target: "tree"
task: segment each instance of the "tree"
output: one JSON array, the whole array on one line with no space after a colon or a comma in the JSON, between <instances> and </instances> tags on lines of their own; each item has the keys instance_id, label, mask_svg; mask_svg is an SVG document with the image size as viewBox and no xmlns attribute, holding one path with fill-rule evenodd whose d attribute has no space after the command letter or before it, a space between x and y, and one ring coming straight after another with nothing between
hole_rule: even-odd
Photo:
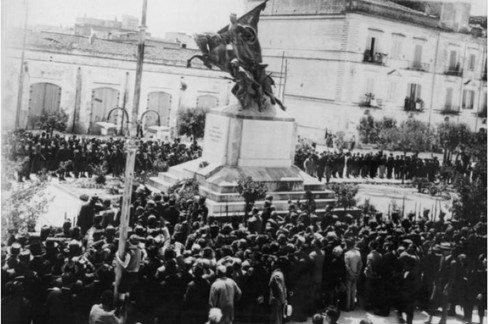
<instances>
[{"instance_id":1,"label":"tree","mask_svg":"<svg viewBox=\"0 0 488 324\"><path fill-rule=\"evenodd\" d=\"M328 185L328 189L334 191L336 196L338 205L346 210L352 207L356 206L357 202L355 197L358 192L358 185L339 183L333 183Z\"/></svg>"},{"instance_id":2,"label":"tree","mask_svg":"<svg viewBox=\"0 0 488 324\"><path fill-rule=\"evenodd\" d=\"M254 181L252 177L246 177L242 176L238 179L236 191L237 191L245 201L244 218L247 219L248 213L252 208L257 200L263 199L266 197L267 189L265 185L261 182Z\"/></svg>"},{"instance_id":3,"label":"tree","mask_svg":"<svg viewBox=\"0 0 488 324\"><path fill-rule=\"evenodd\" d=\"M400 127L390 128L384 128L380 134L382 148L397 149L404 152L404 158L408 152L414 152L427 151L431 149L435 138L433 130L424 122L409 118L408 120L401 123ZM404 177L401 182L404 183Z\"/></svg>"},{"instance_id":4,"label":"tree","mask_svg":"<svg viewBox=\"0 0 488 324\"><path fill-rule=\"evenodd\" d=\"M372 144L376 143L377 137L377 131L374 118L370 115L361 118L360 121L358 128L359 136L361 142L365 144Z\"/></svg>"},{"instance_id":5,"label":"tree","mask_svg":"<svg viewBox=\"0 0 488 324\"><path fill-rule=\"evenodd\" d=\"M54 130L62 132L66 131L67 126L67 122L69 117L63 110L60 110L56 112L46 112L42 113L39 119L38 124L39 127L47 132L52 136Z\"/></svg>"},{"instance_id":6,"label":"tree","mask_svg":"<svg viewBox=\"0 0 488 324\"><path fill-rule=\"evenodd\" d=\"M376 120L370 115L361 118L360 123L358 127L359 135L361 142L365 144L379 144L381 145L384 140L380 135L383 131L388 131L397 127L395 119L384 116L382 120Z\"/></svg>"},{"instance_id":7,"label":"tree","mask_svg":"<svg viewBox=\"0 0 488 324\"><path fill-rule=\"evenodd\" d=\"M5 230L8 230L11 234L15 234L19 232L33 232L40 216L46 213L48 205L53 198L47 194L45 190L48 182L48 178L45 172L38 174L36 178L28 182L19 183L13 182L16 173L20 168L21 161L11 161L7 159L3 159L2 172L2 232L2 237L7 238ZM7 182L11 185L6 186Z\"/></svg>"},{"instance_id":8,"label":"tree","mask_svg":"<svg viewBox=\"0 0 488 324\"><path fill-rule=\"evenodd\" d=\"M362 214L372 216L376 215L377 211L376 207L370 202L370 199L365 199L364 203L363 204L359 206L361 208Z\"/></svg>"},{"instance_id":9,"label":"tree","mask_svg":"<svg viewBox=\"0 0 488 324\"><path fill-rule=\"evenodd\" d=\"M403 151L405 155L409 151L417 152L430 150L434 143L435 135L432 129L424 122L409 118L408 120L401 123L400 127L384 128L379 134L383 148L396 149Z\"/></svg>"},{"instance_id":10,"label":"tree","mask_svg":"<svg viewBox=\"0 0 488 324\"><path fill-rule=\"evenodd\" d=\"M458 124L447 122L445 122L438 125L437 130L437 134L439 143L444 150L443 162L451 161L453 151L455 151L460 145L465 146L469 144L472 137L473 137L472 133L467 125L463 123Z\"/></svg>"},{"instance_id":11,"label":"tree","mask_svg":"<svg viewBox=\"0 0 488 324\"><path fill-rule=\"evenodd\" d=\"M197 144L197 138L203 138L204 134L205 126L206 110L202 108L193 108L181 111L180 110L178 117L178 135L185 135L192 138L195 145Z\"/></svg>"},{"instance_id":12,"label":"tree","mask_svg":"<svg viewBox=\"0 0 488 324\"><path fill-rule=\"evenodd\" d=\"M467 176L458 176L454 186L458 196L453 205L454 213L457 218L464 219L472 224L478 221L481 215L486 216L487 208L487 140L485 132L481 131L471 135L471 139L466 148L466 153L470 155L471 159L474 163L471 179Z\"/></svg>"}]
</instances>

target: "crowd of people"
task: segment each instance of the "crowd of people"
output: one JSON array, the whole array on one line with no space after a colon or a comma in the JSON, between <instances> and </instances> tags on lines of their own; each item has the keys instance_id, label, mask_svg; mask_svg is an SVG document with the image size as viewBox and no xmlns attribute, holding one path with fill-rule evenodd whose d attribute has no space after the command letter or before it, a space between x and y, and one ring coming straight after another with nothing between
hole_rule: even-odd
<instances>
[{"instance_id":1,"label":"crowd of people","mask_svg":"<svg viewBox=\"0 0 488 324\"><path fill-rule=\"evenodd\" d=\"M63 136L56 134L52 137L44 132L35 133L26 131L16 131L6 134L3 139L3 151L10 161L14 161L20 165L18 172L18 181L29 180L31 174L36 174L44 169L62 181L67 177L92 177L97 167L103 167L106 173L117 177L122 175L125 168L125 153L124 148L126 141L120 138L105 138L73 135L69 136ZM201 148L196 144L188 145L181 143L179 139L175 139L173 143L154 140L140 140L136 142L137 148L135 170L137 172L145 171L156 167L168 167L194 159L201 155Z\"/></svg>"},{"instance_id":2,"label":"crowd of people","mask_svg":"<svg viewBox=\"0 0 488 324\"><path fill-rule=\"evenodd\" d=\"M441 163L434 154L429 158L420 158L418 153L396 155L379 150L375 152L361 153L350 150L325 150L319 153L315 145L307 146L302 142L296 152L294 163L310 175L316 177L320 180L324 179L328 184L331 179L348 178L370 178L406 180L412 180L416 178L423 178L430 182L440 180L446 183L453 183L458 175L471 177L474 163L466 152L459 152L453 161L446 159Z\"/></svg>"},{"instance_id":3,"label":"crowd of people","mask_svg":"<svg viewBox=\"0 0 488 324\"><path fill-rule=\"evenodd\" d=\"M205 197L197 197L180 203L177 196L151 191L145 186L133 187L128 239L124 251L117 251L121 211L95 196L83 205L75 222L66 221L62 228L43 227L39 236L13 233L2 248L2 321L6 323L118 323L124 315L133 323L283 323L288 315L294 322L304 322L312 316L314 323L322 323L325 316L328 323L336 323L342 314L361 307L383 317L393 312L408 323L412 323L415 308L425 310L434 316L440 310L440 324L445 324L448 317L456 314L456 305L462 306L464 319L470 323L475 305L482 323L486 302L486 218L481 216L476 224L469 224L462 220L445 220L442 214L435 217L427 212L419 219L412 215L402 216L394 212L389 219L381 214L337 217L330 208L318 215L313 209L290 202L287 214L277 214L271 196L266 197L263 209L253 208L248 219L212 217L205 205ZM117 268L123 269L117 291L127 296L122 308L113 295Z\"/></svg>"},{"instance_id":4,"label":"crowd of people","mask_svg":"<svg viewBox=\"0 0 488 324\"><path fill-rule=\"evenodd\" d=\"M306 172L311 175L316 177L321 181L324 177L329 184L331 178L349 178L353 177L389 179L405 179L410 180L416 177L428 178L432 182L440 171L440 163L435 155L430 159L420 159L417 154L405 156L401 155L386 154L382 151L364 154L358 153L353 153L329 152L325 151L319 154L313 152L304 160L303 167Z\"/></svg>"}]
</instances>

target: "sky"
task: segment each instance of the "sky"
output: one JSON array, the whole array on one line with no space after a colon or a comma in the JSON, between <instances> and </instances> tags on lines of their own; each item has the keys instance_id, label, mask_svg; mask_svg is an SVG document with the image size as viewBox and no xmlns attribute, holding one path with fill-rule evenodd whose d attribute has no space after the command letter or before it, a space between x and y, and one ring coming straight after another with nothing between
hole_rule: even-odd
<instances>
[{"instance_id":1,"label":"sky","mask_svg":"<svg viewBox=\"0 0 488 324\"><path fill-rule=\"evenodd\" d=\"M124 14L136 16L140 20L143 0L1 0L1 7L2 27L9 26L23 26L26 1L29 6L28 25L36 25L34 24L73 26L77 17L86 15L90 17L108 19L120 18ZM229 13L233 12L239 15L244 13L244 6L245 0L148 0L147 22L148 30L153 36L163 37L165 32L183 32L191 34L198 32L216 31L227 24ZM487 0L463 0L463 2L470 2L472 6L471 15L486 15L487 7Z\"/></svg>"},{"instance_id":2,"label":"sky","mask_svg":"<svg viewBox=\"0 0 488 324\"><path fill-rule=\"evenodd\" d=\"M228 24L229 13L233 12L239 15L244 13L244 0L148 0L147 21L148 32L155 36L163 37L165 32L185 32L191 34L197 32L215 31ZM85 16L106 19L120 19L122 15L131 15L141 19L143 0L27 0L29 5L28 22L29 26L34 24L73 26L77 17ZM1 0L2 14L2 26L23 26L26 0Z\"/></svg>"}]
</instances>

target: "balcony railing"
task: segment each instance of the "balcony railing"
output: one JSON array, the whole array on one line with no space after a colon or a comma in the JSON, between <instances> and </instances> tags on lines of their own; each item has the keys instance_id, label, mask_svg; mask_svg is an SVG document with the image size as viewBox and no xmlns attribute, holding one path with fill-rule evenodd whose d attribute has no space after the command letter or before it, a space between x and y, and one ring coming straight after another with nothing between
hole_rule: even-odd
<instances>
[{"instance_id":1,"label":"balcony railing","mask_svg":"<svg viewBox=\"0 0 488 324\"><path fill-rule=\"evenodd\" d=\"M406 97L404 103L404 111L413 112L422 112L424 108L424 103L422 99L417 99Z\"/></svg>"},{"instance_id":2,"label":"balcony railing","mask_svg":"<svg viewBox=\"0 0 488 324\"><path fill-rule=\"evenodd\" d=\"M363 58L363 62L368 63L380 65L384 66L385 64L386 66L386 58L387 54L381 53L372 53L372 51L368 50L367 49L364 53Z\"/></svg>"},{"instance_id":3,"label":"balcony railing","mask_svg":"<svg viewBox=\"0 0 488 324\"><path fill-rule=\"evenodd\" d=\"M443 115L458 115L460 112L459 106L451 106L447 105L439 112Z\"/></svg>"},{"instance_id":4,"label":"balcony railing","mask_svg":"<svg viewBox=\"0 0 488 324\"><path fill-rule=\"evenodd\" d=\"M428 72L430 68L430 64L429 63L425 63L417 62L414 61L409 68L409 69L413 70L418 71Z\"/></svg>"},{"instance_id":5,"label":"balcony railing","mask_svg":"<svg viewBox=\"0 0 488 324\"><path fill-rule=\"evenodd\" d=\"M381 109L383 104L383 100L382 99L378 99L365 97L359 104L360 107L367 108Z\"/></svg>"},{"instance_id":6,"label":"balcony railing","mask_svg":"<svg viewBox=\"0 0 488 324\"><path fill-rule=\"evenodd\" d=\"M444 74L446 75L457 76L462 76L463 74L463 70L460 66L459 64L454 67L448 67L445 72Z\"/></svg>"}]
</instances>

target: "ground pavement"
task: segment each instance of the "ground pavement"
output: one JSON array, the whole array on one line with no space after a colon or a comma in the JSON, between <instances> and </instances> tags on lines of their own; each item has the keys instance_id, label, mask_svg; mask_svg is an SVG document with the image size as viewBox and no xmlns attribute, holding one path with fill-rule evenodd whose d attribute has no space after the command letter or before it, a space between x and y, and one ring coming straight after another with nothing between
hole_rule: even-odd
<instances>
[{"instance_id":1,"label":"ground pavement","mask_svg":"<svg viewBox=\"0 0 488 324\"><path fill-rule=\"evenodd\" d=\"M357 310L350 312L341 312L341 316L338 322L340 324L359 324L361 320L365 318L369 318L373 324L394 324L399 323L398 317L394 311L390 312L390 317L383 317L377 316L372 313L362 310ZM461 308L457 307L457 314L460 315L453 316L449 316L447 320L447 324L462 324L466 323L462 319L462 312ZM424 324L428 317L428 313L417 310L414 315L413 324ZM473 311L473 323L479 323L479 319L477 311ZM437 324L441 318L438 316L434 316L431 324ZM308 324L312 323L311 317L304 323ZM482 324L486 324L486 317L485 317ZM300 324L294 321L288 323L296 324ZM324 324L328 324L325 321ZM404 319L406 318L404 314Z\"/></svg>"}]
</instances>

